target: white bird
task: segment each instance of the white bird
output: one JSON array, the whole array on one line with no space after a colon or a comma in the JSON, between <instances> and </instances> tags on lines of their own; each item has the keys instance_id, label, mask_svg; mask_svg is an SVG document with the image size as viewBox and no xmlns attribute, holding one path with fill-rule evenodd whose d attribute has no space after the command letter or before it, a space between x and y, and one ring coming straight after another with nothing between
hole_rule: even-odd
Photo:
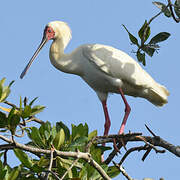
<instances>
[{"instance_id":1,"label":"white bird","mask_svg":"<svg viewBox=\"0 0 180 180\"><path fill-rule=\"evenodd\" d=\"M53 40L50 49L49 57L54 67L63 72L78 75L96 92L102 104L104 112L105 118L105 124L104 135L108 134L111 122L110 121L106 104L108 93L116 93L120 94L124 102L125 106L125 113L120 129L118 133L121 134L124 132L124 128L131 109L126 100L125 95L137 97L141 97L146 99L156 106L163 106L167 101L167 97L169 94L168 90L163 86L157 83L148 73L144 71L141 67L135 60L125 53L119 50L109 46L98 44L86 44L79 47L69 54L65 54L64 50L68 44L71 38L71 31L69 27L65 22L58 21L54 21L47 24L44 30L43 38L38 48L25 68L20 77L23 78L33 61L35 59L39 52L48 40Z\"/></svg>"}]
</instances>

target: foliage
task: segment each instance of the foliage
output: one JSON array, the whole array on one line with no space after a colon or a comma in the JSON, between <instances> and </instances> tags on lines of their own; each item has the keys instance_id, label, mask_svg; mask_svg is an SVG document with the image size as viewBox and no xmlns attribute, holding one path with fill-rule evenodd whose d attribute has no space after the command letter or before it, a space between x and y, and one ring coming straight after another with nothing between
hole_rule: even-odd
<instances>
[{"instance_id":1,"label":"foliage","mask_svg":"<svg viewBox=\"0 0 180 180\"><path fill-rule=\"evenodd\" d=\"M180 22L180 1L178 0L176 0L174 4L171 4L171 2L172 1L168 1L169 3L166 5L163 3L155 1L155 2L152 3L161 10L160 13L159 13L150 19L149 21L145 20L144 24L143 24L138 32L138 37L138 38L136 38L133 34L129 32L129 31L124 24L123 26L127 32L130 40L133 45L137 46L136 56L137 56L138 61L142 63L145 67L146 63L145 54L146 56L146 54L151 57L155 54L153 53L156 52L160 49L159 43L168 39L170 35L170 33L166 32L160 32L150 39L148 43L146 43L149 38L151 34L151 30L150 25L152 21L162 13L168 18L173 17L173 18L177 23ZM175 16L173 12L173 8L171 7L174 7L175 15L176 13L177 19ZM138 40L139 37L140 41L138 41Z\"/></svg>"},{"instance_id":2,"label":"foliage","mask_svg":"<svg viewBox=\"0 0 180 180\"><path fill-rule=\"evenodd\" d=\"M36 148L45 150L49 150L54 149L65 152L86 152L87 145L90 140L97 136L97 131L90 132L87 124L83 125L83 124L76 125L72 124L71 130L62 122L56 122L56 125L51 125L49 121L41 123L40 127L31 126L27 126L27 122L36 114L40 112L44 109L44 106L32 106L37 98L33 99L29 104L26 97L23 101L21 97L20 100L19 107L4 100L7 98L10 92L10 85L6 87L3 84L6 79L1 79L1 90L2 94L6 92L4 90L8 89L8 95L4 95L3 102L9 104L13 107L11 108L0 107L4 111L7 113L0 112L0 130L1 134L8 133L14 138L20 130L25 131L29 140L25 143L32 148ZM20 160L20 165L12 168L7 163L2 161L3 157L5 162L6 151L5 151L0 154L0 179L40 179L45 177L49 168L50 163L51 159L49 154L36 152L32 153L28 153L20 148L13 149L15 156ZM74 163L74 158L68 157L54 156L52 170L58 177L62 177L67 170L68 172L65 179L89 179L98 180L102 179L101 175L89 163L82 159L80 159ZM114 177L119 174L119 170L114 166L109 166L101 162L101 156L103 152L109 149L101 146L97 146L96 144L92 144L88 150L92 157L104 170L110 177ZM49 174L49 179L57 179L51 174ZM72 168L69 167L73 164ZM35 156L31 155L34 154Z\"/></svg>"},{"instance_id":3,"label":"foliage","mask_svg":"<svg viewBox=\"0 0 180 180\"><path fill-rule=\"evenodd\" d=\"M138 32L138 37L139 35L140 41L142 43L138 43L138 39L128 31L124 24L123 26L128 33L131 43L137 46L138 50L136 51L136 55L139 62L141 62L144 66L146 65L145 54L145 53L151 57L154 55L154 51L155 52L161 47L157 44L159 43L163 41L164 41L169 38L170 34L171 33L165 32L161 32L156 35L153 37L151 39L148 43L145 44L145 43L148 39L151 33L151 30L149 25L146 20Z\"/></svg>"}]
</instances>

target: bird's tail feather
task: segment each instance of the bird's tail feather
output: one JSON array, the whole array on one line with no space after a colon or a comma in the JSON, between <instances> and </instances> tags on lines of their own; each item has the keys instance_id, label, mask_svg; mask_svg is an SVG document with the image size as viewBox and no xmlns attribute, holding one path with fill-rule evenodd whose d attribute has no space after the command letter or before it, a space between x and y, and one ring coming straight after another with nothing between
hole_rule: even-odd
<instances>
[{"instance_id":1,"label":"bird's tail feather","mask_svg":"<svg viewBox=\"0 0 180 180\"><path fill-rule=\"evenodd\" d=\"M149 89L149 95L148 100L152 103L157 106L162 106L168 102L167 98L169 95L169 91L163 86L159 84L158 83L155 87L157 88L153 88Z\"/></svg>"}]
</instances>

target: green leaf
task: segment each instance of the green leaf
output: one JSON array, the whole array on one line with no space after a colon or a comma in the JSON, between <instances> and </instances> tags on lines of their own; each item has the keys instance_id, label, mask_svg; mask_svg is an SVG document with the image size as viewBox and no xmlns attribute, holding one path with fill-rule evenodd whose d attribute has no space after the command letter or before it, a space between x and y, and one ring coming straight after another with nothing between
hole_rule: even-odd
<instances>
[{"instance_id":1,"label":"green leaf","mask_svg":"<svg viewBox=\"0 0 180 180\"><path fill-rule=\"evenodd\" d=\"M56 149L59 150L60 150L61 145L64 143L65 139L65 134L63 129L59 129L61 130L56 134L54 141L53 139L53 144Z\"/></svg>"},{"instance_id":2,"label":"green leaf","mask_svg":"<svg viewBox=\"0 0 180 180\"><path fill-rule=\"evenodd\" d=\"M44 171L44 167L41 167L37 165L39 164L34 164L31 168L32 171L36 173L42 173L40 172Z\"/></svg>"},{"instance_id":3,"label":"green leaf","mask_svg":"<svg viewBox=\"0 0 180 180\"><path fill-rule=\"evenodd\" d=\"M165 7L167 6L165 4L160 2L154 1L153 4L157 7L163 12L166 17L171 17L171 13L169 9Z\"/></svg>"},{"instance_id":4,"label":"green leaf","mask_svg":"<svg viewBox=\"0 0 180 180\"><path fill-rule=\"evenodd\" d=\"M10 173L8 177L8 180L16 180L20 172L21 168L19 165L18 167L14 167L13 169Z\"/></svg>"},{"instance_id":5,"label":"green leaf","mask_svg":"<svg viewBox=\"0 0 180 180\"><path fill-rule=\"evenodd\" d=\"M21 118L28 118L31 114L32 111L30 106L28 105L26 105L23 111L21 116L23 117Z\"/></svg>"},{"instance_id":6,"label":"green leaf","mask_svg":"<svg viewBox=\"0 0 180 180\"><path fill-rule=\"evenodd\" d=\"M14 114L15 110L15 107L13 107L9 113L7 118L8 124L9 125L11 125L11 119Z\"/></svg>"},{"instance_id":7,"label":"green leaf","mask_svg":"<svg viewBox=\"0 0 180 180\"><path fill-rule=\"evenodd\" d=\"M87 170L86 166L84 166L79 173L79 176L81 180L87 180L88 179L87 176Z\"/></svg>"},{"instance_id":8,"label":"green leaf","mask_svg":"<svg viewBox=\"0 0 180 180\"><path fill-rule=\"evenodd\" d=\"M2 95L3 89L3 87L0 83L0 100Z\"/></svg>"},{"instance_id":9,"label":"green leaf","mask_svg":"<svg viewBox=\"0 0 180 180\"><path fill-rule=\"evenodd\" d=\"M110 178L113 178L119 175L120 173L120 172L117 167L113 166L109 166L111 167L108 167L107 173Z\"/></svg>"},{"instance_id":10,"label":"green leaf","mask_svg":"<svg viewBox=\"0 0 180 180\"><path fill-rule=\"evenodd\" d=\"M138 46L139 46L137 38L131 34L125 26L126 25L122 25L125 29L127 32L129 36L129 38L132 43L137 45Z\"/></svg>"},{"instance_id":11,"label":"green leaf","mask_svg":"<svg viewBox=\"0 0 180 180\"><path fill-rule=\"evenodd\" d=\"M8 86L10 88L15 81L14 80L10 82Z\"/></svg>"},{"instance_id":12,"label":"green leaf","mask_svg":"<svg viewBox=\"0 0 180 180\"><path fill-rule=\"evenodd\" d=\"M29 104L29 106L33 106L31 105L36 101L38 97L35 97Z\"/></svg>"},{"instance_id":13,"label":"green leaf","mask_svg":"<svg viewBox=\"0 0 180 180\"><path fill-rule=\"evenodd\" d=\"M26 153L19 149L16 149L15 147L14 152L16 156L21 162L22 164L28 168L31 168L33 165L33 163Z\"/></svg>"},{"instance_id":14,"label":"green leaf","mask_svg":"<svg viewBox=\"0 0 180 180\"><path fill-rule=\"evenodd\" d=\"M6 114L1 112L0 113L0 128L5 128L7 126L8 122L6 116Z\"/></svg>"},{"instance_id":15,"label":"green leaf","mask_svg":"<svg viewBox=\"0 0 180 180\"><path fill-rule=\"evenodd\" d=\"M49 159L47 159L43 156L41 156L40 160L38 162L38 166L43 167L50 165L49 164Z\"/></svg>"},{"instance_id":16,"label":"green leaf","mask_svg":"<svg viewBox=\"0 0 180 180\"><path fill-rule=\"evenodd\" d=\"M7 78L2 78L0 82L0 86L1 84L3 86L6 79Z\"/></svg>"},{"instance_id":17,"label":"green leaf","mask_svg":"<svg viewBox=\"0 0 180 180\"><path fill-rule=\"evenodd\" d=\"M90 149L90 153L92 157L96 162L101 163L101 157L102 153L101 149L94 145L92 145Z\"/></svg>"},{"instance_id":18,"label":"green leaf","mask_svg":"<svg viewBox=\"0 0 180 180\"><path fill-rule=\"evenodd\" d=\"M147 20L145 20L145 22L141 28L140 29L138 33L139 37L140 37L141 41L146 42L146 41L150 35L151 31L150 33L150 27L148 23L147 24Z\"/></svg>"},{"instance_id":19,"label":"green leaf","mask_svg":"<svg viewBox=\"0 0 180 180\"><path fill-rule=\"evenodd\" d=\"M93 174L88 178L95 180L96 179L97 180L101 178L101 176L97 171L93 171ZM108 166L106 164L102 164L101 166L105 172L108 170Z\"/></svg>"},{"instance_id":20,"label":"green leaf","mask_svg":"<svg viewBox=\"0 0 180 180\"><path fill-rule=\"evenodd\" d=\"M36 105L38 106L34 106L31 111L31 116L33 116L43 111L45 107L46 106Z\"/></svg>"},{"instance_id":21,"label":"green leaf","mask_svg":"<svg viewBox=\"0 0 180 180\"><path fill-rule=\"evenodd\" d=\"M20 95L20 111L22 111L22 97Z\"/></svg>"},{"instance_id":22,"label":"green leaf","mask_svg":"<svg viewBox=\"0 0 180 180\"><path fill-rule=\"evenodd\" d=\"M76 126L72 124L72 139L73 141L77 138L85 136L88 137L88 127L86 123L85 123L84 127L83 124L78 124L80 125Z\"/></svg>"},{"instance_id":23,"label":"green leaf","mask_svg":"<svg viewBox=\"0 0 180 180\"><path fill-rule=\"evenodd\" d=\"M88 136L88 141L89 141L95 137L97 136L97 130L95 130L91 132Z\"/></svg>"},{"instance_id":24,"label":"green leaf","mask_svg":"<svg viewBox=\"0 0 180 180\"><path fill-rule=\"evenodd\" d=\"M2 102L7 98L10 93L10 89L6 86L4 88L3 86L3 91L1 95L0 102Z\"/></svg>"},{"instance_id":25,"label":"green leaf","mask_svg":"<svg viewBox=\"0 0 180 180\"><path fill-rule=\"evenodd\" d=\"M144 67L146 64L145 57L145 53L141 53L138 49L136 56L137 54L138 61L143 63Z\"/></svg>"},{"instance_id":26,"label":"green leaf","mask_svg":"<svg viewBox=\"0 0 180 180\"><path fill-rule=\"evenodd\" d=\"M163 32L159 33L152 38L149 43L150 44L156 44L160 42L164 41L169 38L170 34L171 33L166 32Z\"/></svg>"},{"instance_id":27,"label":"green leaf","mask_svg":"<svg viewBox=\"0 0 180 180\"><path fill-rule=\"evenodd\" d=\"M10 120L10 129L12 134L14 134L17 126L19 124L20 120L20 119L19 115L15 114L13 114Z\"/></svg>"},{"instance_id":28,"label":"green leaf","mask_svg":"<svg viewBox=\"0 0 180 180\"><path fill-rule=\"evenodd\" d=\"M77 148L80 148L81 151L83 151L86 144L87 144L88 140L88 138L84 136L80 137L79 137L74 140L70 145L71 150L73 151Z\"/></svg>"},{"instance_id":29,"label":"green leaf","mask_svg":"<svg viewBox=\"0 0 180 180\"><path fill-rule=\"evenodd\" d=\"M68 127L62 122L60 121L61 122L57 122L56 125L56 129L57 133L61 128L64 130L65 135L65 139L67 142L70 138L70 131Z\"/></svg>"},{"instance_id":30,"label":"green leaf","mask_svg":"<svg viewBox=\"0 0 180 180\"><path fill-rule=\"evenodd\" d=\"M175 4L174 10L176 14L180 19L180 1L178 0L176 0L175 3Z\"/></svg>"},{"instance_id":31,"label":"green leaf","mask_svg":"<svg viewBox=\"0 0 180 180\"><path fill-rule=\"evenodd\" d=\"M39 130L35 127L31 127L31 130L30 137L34 144L40 147L46 147L46 145L43 140L41 136L40 137L40 133Z\"/></svg>"}]
</instances>

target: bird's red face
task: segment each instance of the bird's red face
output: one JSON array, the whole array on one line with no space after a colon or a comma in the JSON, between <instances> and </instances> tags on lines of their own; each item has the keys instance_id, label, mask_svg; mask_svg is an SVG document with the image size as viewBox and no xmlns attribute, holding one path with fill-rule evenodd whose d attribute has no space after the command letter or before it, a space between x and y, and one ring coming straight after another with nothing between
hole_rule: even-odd
<instances>
[{"instance_id":1,"label":"bird's red face","mask_svg":"<svg viewBox=\"0 0 180 180\"><path fill-rule=\"evenodd\" d=\"M46 26L44 30L44 32L42 40L38 48L35 52L34 54L27 65L23 71L20 76L20 78L23 78L25 74L26 74L32 63L40 51L47 42L52 39L55 39L55 32L52 27L48 26Z\"/></svg>"},{"instance_id":2,"label":"bird's red face","mask_svg":"<svg viewBox=\"0 0 180 180\"><path fill-rule=\"evenodd\" d=\"M48 26L46 26L44 30L44 36L46 36L47 40L50 40L55 38L55 33L52 27Z\"/></svg>"}]
</instances>

